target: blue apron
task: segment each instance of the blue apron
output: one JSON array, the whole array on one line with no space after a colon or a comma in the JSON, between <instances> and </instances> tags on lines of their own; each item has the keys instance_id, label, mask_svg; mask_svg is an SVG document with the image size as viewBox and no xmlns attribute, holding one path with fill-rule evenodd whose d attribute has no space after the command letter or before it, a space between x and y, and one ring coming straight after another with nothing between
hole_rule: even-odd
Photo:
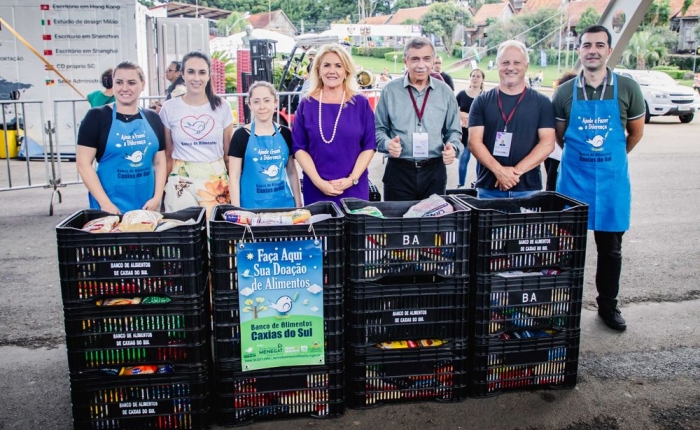
<instances>
[{"instance_id":1,"label":"blue apron","mask_svg":"<svg viewBox=\"0 0 700 430\"><path fill-rule=\"evenodd\" d=\"M159 142L156 134L146 119L144 113L139 109L141 118L128 122L124 122L116 120L116 105L112 105L112 122L105 149L96 169L97 175L105 192L113 204L123 213L130 210L142 209L145 203L154 196L155 185L153 159L159 148ZM89 195L90 208L100 209L99 204L92 195Z\"/></svg>"},{"instance_id":2,"label":"blue apron","mask_svg":"<svg viewBox=\"0 0 700 430\"><path fill-rule=\"evenodd\" d=\"M285 140L274 123L275 132L274 136L255 136L255 121L251 126L250 135L244 157L240 183L240 197L241 207L248 208L287 208L296 206L287 178L285 169L289 158L289 149Z\"/></svg>"},{"instance_id":3,"label":"blue apron","mask_svg":"<svg viewBox=\"0 0 700 430\"><path fill-rule=\"evenodd\" d=\"M569 125L564 136L564 145L557 183L557 191L588 204L589 210L588 229L599 231L620 232L629 230L631 207L631 189L628 168L625 131L620 116L617 78L613 73L613 98L609 100L578 100L579 77L575 80Z\"/></svg>"}]
</instances>

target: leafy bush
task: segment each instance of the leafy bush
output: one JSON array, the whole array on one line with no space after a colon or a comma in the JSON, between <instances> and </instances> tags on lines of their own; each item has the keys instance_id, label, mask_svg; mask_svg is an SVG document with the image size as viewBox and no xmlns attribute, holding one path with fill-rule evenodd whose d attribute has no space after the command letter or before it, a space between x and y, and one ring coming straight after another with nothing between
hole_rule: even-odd
<instances>
[{"instance_id":1,"label":"leafy bush","mask_svg":"<svg viewBox=\"0 0 700 430\"><path fill-rule=\"evenodd\" d=\"M384 54L384 59L387 61L393 62L394 60L394 55L398 56L397 57L397 61L402 61L403 57L403 52L401 51L391 51Z\"/></svg>"},{"instance_id":2,"label":"leafy bush","mask_svg":"<svg viewBox=\"0 0 700 430\"><path fill-rule=\"evenodd\" d=\"M678 70L679 68L678 66L664 65L659 65L654 67L653 66L652 70L664 71L671 70Z\"/></svg>"},{"instance_id":3,"label":"leafy bush","mask_svg":"<svg viewBox=\"0 0 700 430\"><path fill-rule=\"evenodd\" d=\"M692 70L694 63L693 56L670 55L666 57L666 62L670 65L676 66L679 70ZM696 61L696 66L700 65L700 61Z\"/></svg>"},{"instance_id":4,"label":"leafy bush","mask_svg":"<svg viewBox=\"0 0 700 430\"><path fill-rule=\"evenodd\" d=\"M689 72L681 70L658 70L669 75L671 78L676 79L683 79L684 75Z\"/></svg>"},{"instance_id":5,"label":"leafy bush","mask_svg":"<svg viewBox=\"0 0 700 430\"><path fill-rule=\"evenodd\" d=\"M385 58L385 54L394 51L394 47L352 47L352 55L356 55L361 56L378 58L382 59Z\"/></svg>"}]
</instances>

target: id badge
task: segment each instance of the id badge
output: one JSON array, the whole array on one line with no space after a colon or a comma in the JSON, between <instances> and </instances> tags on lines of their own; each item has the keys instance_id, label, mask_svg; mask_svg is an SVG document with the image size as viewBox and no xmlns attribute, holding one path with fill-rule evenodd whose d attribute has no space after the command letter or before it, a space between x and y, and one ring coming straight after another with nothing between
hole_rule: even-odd
<instances>
[{"instance_id":1,"label":"id badge","mask_svg":"<svg viewBox=\"0 0 700 430\"><path fill-rule=\"evenodd\" d=\"M429 157L429 138L427 133L413 133L413 159L424 159Z\"/></svg>"},{"instance_id":2,"label":"id badge","mask_svg":"<svg viewBox=\"0 0 700 430\"><path fill-rule=\"evenodd\" d=\"M512 133L502 132L497 132L495 142L493 153L494 156L508 157L510 153L512 137Z\"/></svg>"}]
</instances>

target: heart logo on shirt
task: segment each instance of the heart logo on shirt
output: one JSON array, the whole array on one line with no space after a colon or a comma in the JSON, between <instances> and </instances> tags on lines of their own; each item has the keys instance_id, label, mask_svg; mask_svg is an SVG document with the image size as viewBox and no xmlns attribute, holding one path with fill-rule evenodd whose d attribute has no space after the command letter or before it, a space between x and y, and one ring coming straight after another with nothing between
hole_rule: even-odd
<instances>
[{"instance_id":1,"label":"heart logo on shirt","mask_svg":"<svg viewBox=\"0 0 700 430\"><path fill-rule=\"evenodd\" d=\"M191 116L187 116L181 119L180 125L182 130L193 139L200 140L207 136L213 129L215 124L214 118L207 114L203 114L197 117Z\"/></svg>"}]
</instances>

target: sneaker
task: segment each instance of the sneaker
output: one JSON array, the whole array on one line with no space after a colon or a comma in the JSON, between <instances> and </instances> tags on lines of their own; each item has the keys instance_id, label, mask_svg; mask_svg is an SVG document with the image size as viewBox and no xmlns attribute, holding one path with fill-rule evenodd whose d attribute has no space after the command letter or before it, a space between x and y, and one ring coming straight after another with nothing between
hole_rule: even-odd
<instances>
[{"instance_id":1,"label":"sneaker","mask_svg":"<svg viewBox=\"0 0 700 430\"><path fill-rule=\"evenodd\" d=\"M622 317L621 312L617 307L598 307L598 314L608 327L614 330L623 331L626 329L626 320Z\"/></svg>"}]
</instances>

